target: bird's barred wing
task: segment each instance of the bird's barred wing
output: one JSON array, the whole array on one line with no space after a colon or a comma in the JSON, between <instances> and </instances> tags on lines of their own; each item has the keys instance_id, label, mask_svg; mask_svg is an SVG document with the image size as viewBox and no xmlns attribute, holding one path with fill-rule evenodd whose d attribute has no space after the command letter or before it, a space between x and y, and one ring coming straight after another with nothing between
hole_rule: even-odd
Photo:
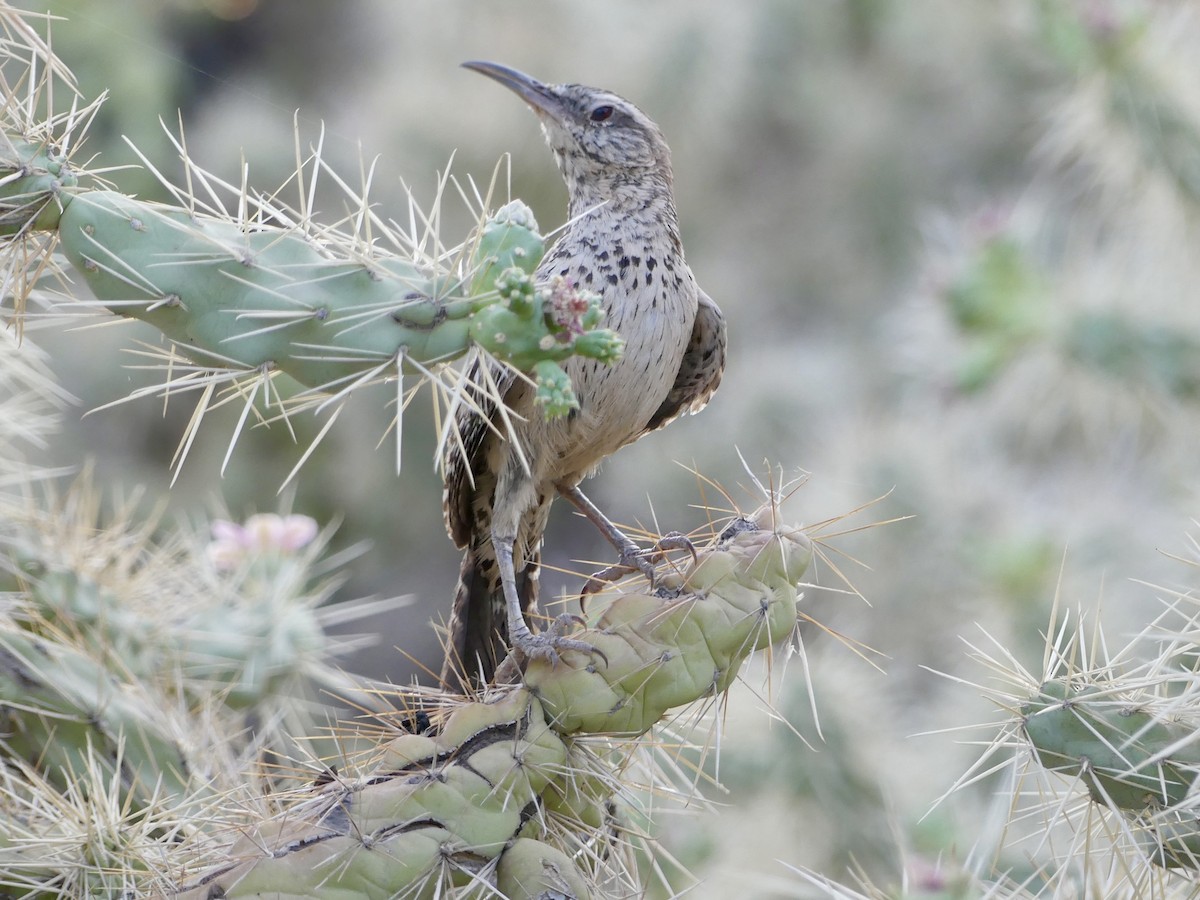
<instances>
[{"instance_id":1,"label":"bird's barred wing","mask_svg":"<svg viewBox=\"0 0 1200 900\"><path fill-rule=\"evenodd\" d=\"M508 367L477 356L468 368L467 381L475 409L468 404L458 408L455 423L461 442L448 441L444 463L445 483L443 495L443 514L448 533L458 547L466 547L482 526L486 532L487 524L480 517L490 511L503 440L497 432L504 433L505 429L498 401L510 402L509 392L518 381L518 376ZM550 278L569 258L563 242L560 238L550 249L539 265L534 277L539 284ZM476 510L477 499L481 506Z\"/></svg>"},{"instance_id":2,"label":"bird's barred wing","mask_svg":"<svg viewBox=\"0 0 1200 900\"><path fill-rule=\"evenodd\" d=\"M482 494L490 505L495 476L495 462L488 459L499 439L495 429L504 427L498 420L498 400L506 395L516 377L510 369L480 356L472 362L466 377L474 406L466 403L458 408L454 425L460 439L447 441L444 468L443 514L448 533L457 546L464 547L469 543L477 526L477 516L473 508L477 496ZM483 366L489 366L490 379L484 372Z\"/></svg>"},{"instance_id":3,"label":"bird's barred wing","mask_svg":"<svg viewBox=\"0 0 1200 900\"><path fill-rule=\"evenodd\" d=\"M644 433L663 427L684 413L694 413L702 410L719 386L725 365L727 336L725 319L716 303L702 290L698 290L698 306L691 336L674 383L666 398L647 424Z\"/></svg>"}]
</instances>

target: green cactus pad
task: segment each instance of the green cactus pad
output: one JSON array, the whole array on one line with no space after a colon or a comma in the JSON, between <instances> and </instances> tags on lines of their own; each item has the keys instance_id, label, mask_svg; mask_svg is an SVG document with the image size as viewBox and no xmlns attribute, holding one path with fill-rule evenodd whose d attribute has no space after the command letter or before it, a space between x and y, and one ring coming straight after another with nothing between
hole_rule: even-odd
<instances>
[{"instance_id":1,"label":"green cactus pad","mask_svg":"<svg viewBox=\"0 0 1200 900\"><path fill-rule=\"evenodd\" d=\"M493 703L469 703L452 714L436 737L400 736L397 750L385 752L381 766L368 778L325 784L278 821L231 848L230 857L240 862L178 893L178 900L207 900L218 887L226 898L256 898L269 889L272 897L329 900L362 896L432 896L443 864L465 876L502 854L523 828L526 812L566 762L566 747L547 723L538 703L526 691L513 691Z\"/></svg>"},{"instance_id":2,"label":"green cactus pad","mask_svg":"<svg viewBox=\"0 0 1200 900\"><path fill-rule=\"evenodd\" d=\"M532 372L536 385L535 401L544 406L546 416L552 418L566 414L580 405L573 391L569 376L557 362L543 360L534 365Z\"/></svg>"},{"instance_id":3,"label":"green cactus pad","mask_svg":"<svg viewBox=\"0 0 1200 900\"><path fill-rule=\"evenodd\" d=\"M181 346L197 350L200 357L248 368L279 368L309 387L332 383L404 353L422 363L452 357L467 350L467 307L450 305L449 286L396 259L383 266L332 258L327 249L297 233L275 229L245 230L232 222L192 216L184 210L141 202L117 193L95 191L79 195L67 206L60 228L63 249L99 300L119 313L145 320Z\"/></svg>"},{"instance_id":4,"label":"green cactus pad","mask_svg":"<svg viewBox=\"0 0 1200 900\"><path fill-rule=\"evenodd\" d=\"M574 347L575 351L578 355L597 359L602 362L610 364L620 358L624 345L623 339L614 331L607 329L594 329L581 334L575 338Z\"/></svg>"},{"instance_id":5,"label":"green cactus pad","mask_svg":"<svg viewBox=\"0 0 1200 900\"><path fill-rule=\"evenodd\" d=\"M0 152L0 236L13 236L32 231L51 231L57 228L64 203L70 196L63 193L63 188L72 188L78 184L78 179L62 154L48 144L23 141L6 141Z\"/></svg>"},{"instance_id":6,"label":"green cactus pad","mask_svg":"<svg viewBox=\"0 0 1200 900\"><path fill-rule=\"evenodd\" d=\"M579 291L560 277L534 292L531 281L520 269L508 268L495 281L503 301L479 310L471 321L471 337L479 345L523 371L533 373L536 385L535 398L549 418L563 415L578 407L569 377L559 363L573 356L589 357L609 365L621 356L623 340L612 330L597 327L605 316L597 295Z\"/></svg>"},{"instance_id":7,"label":"green cactus pad","mask_svg":"<svg viewBox=\"0 0 1200 900\"><path fill-rule=\"evenodd\" d=\"M36 765L51 782L61 786L82 779L106 765L140 803L152 797L172 796L179 799L196 786L190 781L187 755L161 722L162 714L151 690L118 679L91 657L66 645L42 639L12 626L0 629L0 720L4 751Z\"/></svg>"},{"instance_id":8,"label":"green cactus pad","mask_svg":"<svg viewBox=\"0 0 1200 900\"><path fill-rule=\"evenodd\" d=\"M506 307L521 317L532 315L536 298L536 287L532 276L517 267L508 267L495 280L495 287Z\"/></svg>"},{"instance_id":9,"label":"green cactus pad","mask_svg":"<svg viewBox=\"0 0 1200 900\"><path fill-rule=\"evenodd\" d=\"M513 900L588 900L592 895L580 871L567 855L553 846L528 838L519 838L501 855L497 868L497 887L503 897Z\"/></svg>"},{"instance_id":10,"label":"green cactus pad","mask_svg":"<svg viewBox=\"0 0 1200 900\"><path fill-rule=\"evenodd\" d=\"M556 665L541 659L531 660L524 675L525 685L536 694L561 732L641 734L654 725L667 710L727 689L747 656L791 634L796 624L796 585L811 559L811 544L799 529L764 529L745 519L745 527L705 554L680 577L664 579L661 586L679 592L674 600L646 594L619 594L593 626L571 636L597 648L608 661L570 650Z\"/></svg>"},{"instance_id":11,"label":"green cactus pad","mask_svg":"<svg viewBox=\"0 0 1200 900\"><path fill-rule=\"evenodd\" d=\"M471 290L472 295L484 295L497 288L497 279L504 271L514 267L531 276L545 254L545 243L538 231L537 222L528 206L519 200L514 200L499 209L481 228L474 255L477 267Z\"/></svg>"},{"instance_id":12,"label":"green cactus pad","mask_svg":"<svg viewBox=\"0 0 1200 900\"><path fill-rule=\"evenodd\" d=\"M1044 683L1037 696L1029 699L1022 707L1023 727L1043 767L1082 779L1094 801L1134 812L1179 805L1187 799L1200 769L1200 748L1193 739L1193 729L1183 724L1168 721L1090 685L1078 691L1062 680Z\"/></svg>"},{"instance_id":13,"label":"green cactus pad","mask_svg":"<svg viewBox=\"0 0 1200 900\"><path fill-rule=\"evenodd\" d=\"M78 193L63 211L60 226L61 247L99 300L115 312L146 321L200 361L220 367L283 371L308 388L343 384L361 374L395 365L412 374L431 364L461 356L475 342L522 372L581 353L610 363L620 353L620 339L609 330L560 325L547 306L548 293L535 291L529 278L545 247L527 208L510 203L484 225L473 262L473 291L464 295L460 281L431 275L403 259L362 260L341 258L314 239L297 232L264 226L248 227L107 191ZM548 415L560 415L573 407L565 374L546 381L541 394ZM586 321L597 322L603 315L593 298Z\"/></svg>"},{"instance_id":14,"label":"green cactus pad","mask_svg":"<svg viewBox=\"0 0 1200 900\"><path fill-rule=\"evenodd\" d=\"M399 257L357 258L298 230L202 215L186 209L145 202L113 191L79 191L77 178L58 151L41 144L12 140L0 154L0 237L57 228L63 252L101 302L118 314L147 321L201 363L212 367L284 372L303 385L317 389L346 384L361 375L386 374L392 364L407 374L421 374L429 365L459 357L475 343L522 372L581 353L609 363L620 354L620 338L598 326L604 314L594 299L587 315L566 324L531 279L546 249L530 209L519 201L510 202L482 224L463 280L433 273ZM575 408L565 374L548 378L544 371L539 397L550 417Z\"/></svg>"}]
</instances>

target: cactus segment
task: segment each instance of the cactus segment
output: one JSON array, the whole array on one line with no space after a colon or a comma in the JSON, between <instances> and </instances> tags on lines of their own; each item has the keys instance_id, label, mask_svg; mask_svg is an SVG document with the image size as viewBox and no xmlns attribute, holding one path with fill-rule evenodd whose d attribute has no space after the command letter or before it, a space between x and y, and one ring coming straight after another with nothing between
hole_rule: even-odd
<instances>
[{"instance_id":1,"label":"cactus segment","mask_svg":"<svg viewBox=\"0 0 1200 900\"><path fill-rule=\"evenodd\" d=\"M74 645L99 667L118 672L134 683L163 679L169 672L184 676L180 688L190 702L200 702L210 693L219 692L225 708L256 711L276 707L279 699L307 680L306 668L329 655L329 645L314 601L294 595L306 583L306 561L292 551L255 547L224 580L211 582L212 592L203 592L167 623L146 615L145 598L134 599L61 562L28 549L21 560L26 601L40 633L70 633ZM209 563L234 558L227 550L195 562L207 571ZM271 513L250 517L270 525L287 521ZM227 529L241 527L221 522Z\"/></svg>"},{"instance_id":2,"label":"cactus segment","mask_svg":"<svg viewBox=\"0 0 1200 900\"><path fill-rule=\"evenodd\" d=\"M607 819L619 778L578 762L574 732L638 734L651 728L668 708L697 700L726 688L751 652L788 637L796 625L797 585L812 555L808 539L798 529L771 527L769 510L755 521L743 519L670 585L679 593L673 600L647 594L618 594L595 626L579 636L608 655L607 667L584 654L567 651L557 665L530 663L522 685L504 687L475 702L453 701L432 734L402 734L391 741L365 776L328 780L230 848L228 862L174 895L180 900L221 896L231 900L261 896L334 900L356 896L435 896L439 886L489 876L492 863L499 895L518 898L589 897L587 882L562 845L553 844L544 809L584 829L600 827Z\"/></svg>"},{"instance_id":3,"label":"cactus segment","mask_svg":"<svg viewBox=\"0 0 1200 900\"><path fill-rule=\"evenodd\" d=\"M1094 801L1135 812L1147 809L1179 805L1187 799L1200 765L1200 748L1190 739L1194 731L1183 724L1165 721L1089 685L1076 692L1066 682L1055 680L1043 684L1038 696L1027 700L1022 709L1024 729L1044 768L1081 778Z\"/></svg>"},{"instance_id":4,"label":"cactus segment","mask_svg":"<svg viewBox=\"0 0 1200 900\"><path fill-rule=\"evenodd\" d=\"M543 360L534 365L532 372L536 385L535 402L542 405L548 418L553 418L568 414L572 409L576 409L579 405L568 375L558 362Z\"/></svg>"},{"instance_id":5,"label":"cactus segment","mask_svg":"<svg viewBox=\"0 0 1200 900\"><path fill-rule=\"evenodd\" d=\"M663 586L678 592L673 600L645 594L619 594L593 626L571 636L603 652L608 662L571 650L555 666L545 660L531 660L524 675L525 685L537 695L561 732L642 734L655 724L667 710L726 689L749 654L790 636L796 624L796 585L811 559L811 543L799 529L767 529L752 524L705 553L681 576L663 580Z\"/></svg>"},{"instance_id":6,"label":"cactus segment","mask_svg":"<svg viewBox=\"0 0 1200 900\"><path fill-rule=\"evenodd\" d=\"M1045 768L1080 780L1095 803L1118 810L1139 826L1138 835L1150 860L1165 867L1200 869L1200 819L1195 812L1195 786L1200 768L1200 751L1193 726L1165 719L1090 684L1077 690L1061 679L1044 683L1037 694L1022 705L1022 725L1040 764Z\"/></svg>"},{"instance_id":7,"label":"cactus segment","mask_svg":"<svg viewBox=\"0 0 1200 900\"><path fill-rule=\"evenodd\" d=\"M10 141L0 149L0 236L14 236L33 231L53 231L58 227L60 215L69 196L63 194L63 189L78 185L78 178L70 168L65 157L47 144L22 141Z\"/></svg>"},{"instance_id":8,"label":"cactus segment","mask_svg":"<svg viewBox=\"0 0 1200 900\"><path fill-rule=\"evenodd\" d=\"M520 201L509 202L481 225L463 279L440 274L398 257L356 258L299 230L236 221L136 199L111 190L79 190L77 176L51 147L14 141L0 155L0 238L39 230L58 231L63 251L100 301L115 313L148 322L206 366L284 373L309 388L322 389L380 375L427 373L427 366L461 357L475 343L521 372L536 372L537 398L551 418L577 407L567 374L557 364L575 354L612 362L620 355L621 338L599 326L604 314L597 298L561 282L537 289L532 279L546 249L531 210Z\"/></svg>"},{"instance_id":9,"label":"cactus segment","mask_svg":"<svg viewBox=\"0 0 1200 900\"><path fill-rule=\"evenodd\" d=\"M591 893L579 869L564 852L548 844L528 838L519 838L501 855L497 869L497 888L501 895L512 900L589 900Z\"/></svg>"},{"instance_id":10,"label":"cactus segment","mask_svg":"<svg viewBox=\"0 0 1200 900\"><path fill-rule=\"evenodd\" d=\"M478 344L522 371L534 373L536 387L535 400L543 406L548 418L563 415L579 407L568 377L560 363L572 356L590 357L609 365L621 356L623 341L614 331L598 327L604 316L598 295L580 290L561 276L552 279L549 285L535 289L530 277L519 268L509 267L495 280L502 302L480 309L471 321L471 337Z\"/></svg>"},{"instance_id":11,"label":"cactus segment","mask_svg":"<svg viewBox=\"0 0 1200 900\"><path fill-rule=\"evenodd\" d=\"M477 296L484 295L499 288L498 278L512 267L532 277L545 252L545 245L532 212L522 201L514 200L502 207L482 226L473 256L475 261L475 275L472 282L471 294Z\"/></svg>"},{"instance_id":12,"label":"cactus segment","mask_svg":"<svg viewBox=\"0 0 1200 900\"><path fill-rule=\"evenodd\" d=\"M66 645L42 639L12 626L0 630L0 724L4 751L37 766L60 789L81 780L99 764L108 767L139 802L166 796L179 800L194 788L186 755L171 736L153 697L135 684L119 681L97 660Z\"/></svg>"},{"instance_id":13,"label":"cactus segment","mask_svg":"<svg viewBox=\"0 0 1200 900\"><path fill-rule=\"evenodd\" d=\"M60 231L63 249L99 300L118 313L147 321L176 343L216 361L250 369L278 368L309 387L333 383L403 355L424 363L455 356L467 350L466 307L448 308L449 284L428 277L415 267L394 259L380 265L332 258L319 244L299 234L276 229L246 230L235 223L190 215L187 211L139 201L114 192L92 191L75 197L63 215Z\"/></svg>"},{"instance_id":14,"label":"cactus segment","mask_svg":"<svg viewBox=\"0 0 1200 900\"><path fill-rule=\"evenodd\" d=\"M346 383L371 372L388 374L393 365L410 374L423 372L426 366L461 356L475 343L522 372L537 371L538 397L550 416L563 414L576 406L567 375L556 364L577 353L610 362L620 354L621 341L612 331L595 327L603 315L596 297L562 289L535 290L531 274L545 249L528 209L516 202L507 205L483 226L471 267L475 272L470 293L463 294L461 281L429 273L402 259L365 260L336 258L326 246L298 232L264 226L252 228L103 190L76 194L63 212L59 227L63 250L99 300L116 313L144 320L210 365L284 372L311 389Z\"/></svg>"},{"instance_id":15,"label":"cactus segment","mask_svg":"<svg viewBox=\"0 0 1200 900\"><path fill-rule=\"evenodd\" d=\"M537 289L531 297L527 286L529 277L516 268L508 268L496 279L501 290L502 302L489 305L478 311L471 322L471 333L474 340L486 349L523 371L529 371L541 360L562 361L573 355L586 355L609 363L619 357L622 341L613 331L595 327L604 318L598 295L577 290L560 279L549 286Z\"/></svg>"},{"instance_id":16,"label":"cactus segment","mask_svg":"<svg viewBox=\"0 0 1200 900\"><path fill-rule=\"evenodd\" d=\"M528 692L517 690L493 703L470 703L451 714L439 736L412 741L409 734L396 739L403 749L384 753L384 766L364 779L330 782L277 821L231 849L231 858L245 860L177 894L179 900L207 899L218 886L227 898L255 897L268 888L272 896L337 900L357 896L432 896L443 863L461 873L474 872L501 854L521 830L538 796L561 770L567 758L566 747L548 725L537 701ZM428 895L420 888L428 880Z\"/></svg>"},{"instance_id":17,"label":"cactus segment","mask_svg":"<svg viewBox=\"0 0 1200 900\"><path fill-rule=\"evenodd\" d=\"M605 363L610 364L620 358L624 345L623 339L614 331L607 329L594 328L576 336L573 344L576 355L593 358Z\"/></svg>"}]
</instances>

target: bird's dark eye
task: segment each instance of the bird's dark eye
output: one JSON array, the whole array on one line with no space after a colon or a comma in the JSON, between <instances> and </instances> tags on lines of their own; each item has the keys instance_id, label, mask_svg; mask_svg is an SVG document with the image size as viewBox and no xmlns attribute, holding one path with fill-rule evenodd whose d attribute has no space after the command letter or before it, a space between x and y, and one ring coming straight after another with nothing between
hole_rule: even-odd
<instances>
[{"instance_id":1,"label":"bird's dark eye","mask_svg":"<svg viewBox=\"0 0 1200 900\"><path fill-rule=\"evenodd\" d=\"M593 122L602 122L611 118L614 112L614 107L610 105L601 105L592 110L590 117Z\"/></svg>"}]
</instances>

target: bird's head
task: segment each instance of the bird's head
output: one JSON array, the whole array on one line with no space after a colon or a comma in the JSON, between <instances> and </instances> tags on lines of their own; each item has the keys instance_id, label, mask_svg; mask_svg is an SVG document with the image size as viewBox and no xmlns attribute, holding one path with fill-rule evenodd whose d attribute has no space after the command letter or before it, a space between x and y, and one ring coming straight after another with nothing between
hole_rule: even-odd
<instances>
[{"instance_id":1,"label":"bird's head","mask_svg":"<svg viewBox=\"0 0 1200 900\"><path fill-rule=\"evenodd\" d=\"M669 192L671 180L670 151L656 124L634 104L608 91L575 84L545 84L517 70L496 63L471 61L462 65L496 80L516 93L537 113L549 145L553 151L574 198L577 192L585 192L595 203L610 200L624 187L661 183Z\"/></svg>"}]
</instances>

